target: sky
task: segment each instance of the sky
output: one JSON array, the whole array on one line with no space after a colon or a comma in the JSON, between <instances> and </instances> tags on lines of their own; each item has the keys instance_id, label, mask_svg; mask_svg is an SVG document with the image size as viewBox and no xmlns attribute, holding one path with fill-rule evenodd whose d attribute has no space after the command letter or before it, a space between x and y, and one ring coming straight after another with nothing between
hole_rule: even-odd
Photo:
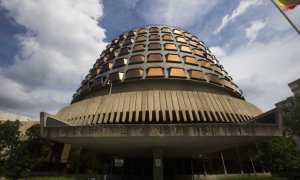
<instances>
[{"instance_id":1,"label":"sky","mask_svg":"<svg viewBox=\"0 0 300 180\"><path fill-rule=\"evenodd\" d=\"M246 100L256 105L264 111L274 108L274 104L292 95L287 83L300 78L300 37L291 27L275 7L270 0L237 0L233 1L213 0L107 0L100 1L95 0L0 0L0 111L4 111L38 119L41 111L54 113L71 102L72 96L100 54L110 42L121 34L135 27L152 24L164 24L179 27L196 36L205 43L232 77L234 81L244 93ZM300 5L293 10L285 12L300 29Z\"/></svg>"}]
</instances>

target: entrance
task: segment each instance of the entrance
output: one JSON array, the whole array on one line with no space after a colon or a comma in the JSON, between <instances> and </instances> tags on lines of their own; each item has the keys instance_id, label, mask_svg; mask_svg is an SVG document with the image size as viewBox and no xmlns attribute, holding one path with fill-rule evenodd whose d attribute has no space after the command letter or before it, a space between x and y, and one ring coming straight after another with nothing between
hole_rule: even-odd
<instances>
[{"instance_id":1,"label":"entrance","mask_svg":"<svg viewBox=\"0 0 300 180\"><path fill-rule=\"evenodd\" d=\"M149 180L153 180L153 163L152 158L141 158L135 159L131 158L129 159L124 159L124 170L122 179L127 180L138 180L142 179Z\"/></svg>"}]
</instances>

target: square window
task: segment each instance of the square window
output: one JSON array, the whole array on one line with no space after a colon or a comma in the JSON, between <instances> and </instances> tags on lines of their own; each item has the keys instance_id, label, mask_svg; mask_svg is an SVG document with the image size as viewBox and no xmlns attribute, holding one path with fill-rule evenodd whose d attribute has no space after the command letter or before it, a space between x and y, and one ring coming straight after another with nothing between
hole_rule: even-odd
<instances>
[{"instance_id":1,"label":"square window","mask_svg":"<svg viewBox=\"0 0 300 180\"><path fill-rule=\"evenodd\" d=\"M186 32L185 31L184 36L190 39L192 38L192 35Z\"/></svg>"},{"instance_id":2,"label":"square window","mask_svg":"<svg viewBox=\"0 0 300 180\"><path fill-rule=\"evenodd\" d=\"M130 48L129 47L125 47L121 49L119 55L124 55L129 53L130 52Z\"/></svg>"},{"instance_id":3,"label":"square window","mask_svg":"<svg viewBox=\"0 0 300 180\"><path fill-rule=\"evenodd\" d=\"M143 28L142 28L138 30L138 34L142 34L147 33L147 29Z\"/></svg>"},{"instance_id":4,"label":"square window","mask_svg":"<svg viewBox=\"0 0 300 180\"><path fill-rule=\"evenodd\" d=\"M185 63L187 64L194 65L198 65L198 64L197 60L193 57L189 56L185 56L184 59Z\"/></svg>"},{"instance_id":5,"label":"square window","mask_svg":"<svg viewBox=\"0 0 300 180\"><path fill-rule=\"evenodd\" d=\"M182 37L176 37L177 42L186 43L185 39Z\"/></svg>"},{"instance_id":6,"label":"square window","mask_svg":"<svg viewBox=\"0 0 300 180\"><path fill-rule=\"evenodd\" d=\"M170 72L169 76L171 77L182 78L186 78L185 72L184 69L180 68L170 68Z\"/></svg>"},{"instance_id":7,"label":"square window","mask_svg":"<svg viewBox=\"0 0 300 180\"><path fill-rule=\"evenodd\" d=\"M155 68L149 68L147 73L147 77L164 77L164 73L163 68L157 67Z\"/></svg>"},{"instance_id":8,"label":"square window","mask_svg":"<svg viewBox=\"0 0 300 180\"><path fill-rule=\"evenodd\" d=\"M137 44L139 45L135 45L133 48L133 52L144 51L145 51L145 45L141 44Z\"/></svg>"},{"instance_id":9,"label":"square window","mask_svg":"<svg viewBox=\"0 0 300 180\"><path fill-rule=\"evenodd\" d=\"M163 60L162 55L158 53L152 53L154 54L149 54L148 57L148 62L162 62Z\"/></svg>"},{"instance_id":10,"label":"square window","mask_svg":"<svg viewBox=\"0 0 300 180\"><path fill-rule=\"evenodd\" d=\"M207 76L209 80L209 82L220 85L222 85L222 83L220 79L219 79L217 75L213 74L208 74Z\"/></svg>"},{"instance_id":11,"label":"square window","mask_svg":"<svg viewBox=\"0 0 300 180\"><path fill-rule=\"evenodd\" d=\"M207 59L213 62L213 58L212 55L211 55L207 53L206 56Z\"/></svg>"},{"instance_id":12,"label":"square window","mask_svg":"<svg viewBox=\"0 0 300 180\"><path fill-rule=\"evenodd\" d=\"M160 30L164 33L170 33L171 31L169 28L165 27L164 27Z\"/></svg>"},{"instance_id":13,"label":"square window","mask_svg":"<svg viewBox=\"0 0 300 180\"><path fill-rule=\"evenodd\" d=\"M146 41L147 37L145 36L139 36L136 38L136 42L142 42Z\"/></svg>"},{"instance_id":14,"label":"square window","mask_svg":"<svg viewBox=\"0 0 300 180\"><path fill-rule=\"evenodd\" d=\"M161 45L158 43L150 43L148 47L148 50L161 50Z\"/></svg>"},{"instance_id":15,"label":"square window","mask_svg":"<svg viewBox=\"0 0 300 180\"><path fill-rule=\"evenodd\" d=\"M211 67L210 63L209 63L205 61L201 61L201 63L200 61L201 67L211 70L212 70Z\"/></svg>"},{"instance_id":16,"label":"square window","mask_svg":"<svg viewBox=\"0 0 300 180\"><path fill-rule=\"evenodd\" d=\"M174 34L181 35L182 34L180 30L176 29L174 29L173 32Z\"/></svg>"},{"instance_id":17,"label":"square window","mask_svg":"<svg viewBox=\"0 0 300 180\"><path fill-rule=\"evenodd\" d=\"M166 41L173 41L173 37L171 35L167 34L165 35L163 35L163 40Z\"/></svg>"},{"instance_id":18,"label":"square window","mask_svg":"<svg viewBox=\"0 0 300 180\"><path fill-rule=\"evenodd\" d=\"M191 79L195 79L203 81L206 81L205 74L203 72L195 70L191 70L190 72L189 70L190 76Z\"/></svg>"},{"instance_id":19,"label":"square window","mask_svg":"<svg viewBox=\"0 0 300 180\"><path fill-rule=\"evenodd\" d=\"M93 68L91 71L91 77L93 77L100 74L101 70L100 68Z\"/></svg>"},{"instance_id":20,"label":"square window","mask_svg":"<svg viewBox=\"0 0 300 180\"><path fill-rule=\"evenodd\" d=\"M178 54L168 54L166 58L168 63L169 62L181 63L180 58Z\"/></svg>"},{"instance_id":21,"label":"square window","mask_svg":"<svg viewBox=\"0 0 300 180\"><path fill-rule=\"evenodd\" d=\"M124 45L128 45L133 43L135 41L131 38L127 39L126 39L124 43Z\"/></svg>"},{"instance_id":22,"label":"square window","mask_svg":"<svg viewBox=\"0 0 300 180\"><path fill-rule=\"evenodd\" d=\"M143 55L133 55L135 56L131 56L129 63L130 64L143 63L145 58Z\"/></svg>"},{"instance_id":23,"label":"square window","mask_svg":"<svg viewBox=\"0 0 300 180\"><path fill-rule=\"evenodd\" d=\"M234 90L234 88L230 81L229 81L225 79L224 78L223 84L225 87L231 90Z\"/></svg>"},{"instance_id":24,"label":"square window","mask_svg":"<svg viewBox=\"0 0 300 180\"><path fill-rule=\"evenodd\" d=\"M160 38L158 34L153 34L149 36L149 41L156 41L160 40Z\"/></svg>"},{"instance_id":25,"label":"square window","mask_svg":"<svg viewBox=\"0 0 300 180\"><path fill-rule=\"evenodd\" d=\"M119 59L115 60L113 68L114 67L115 68L123 66L128 64L128 59L124 58Z\"/></svg>"},{"instance_id":26,"label":"square window","mask_svg":"<svg viewBox=\"0 0 300 180\"><path fill-rule=\"evenodd\" d=\"M131 37L136 35L136 32L135 31L131 31L129 32L128 33L128 37Z\"/></svg>"},{"instance_id":27,"label":"square window","mask_svg":"<svg viewBox=\"0 0 300 180\"><path fill-rule=\"evenodd\" d=\"M160 30L156 27L151 27L149 31L151 33L158 33L159 31Z\"/></svg>"},{"instance_id":28,"label":"square window","mask_svg":"<svg viewBox=\"0 0 300 180\"><path fill-rule=\"evenodd\" d=\"M143 70L139 69L130 69L132 70L128 70L126 73L126 79L131 79L142 78L143 74Z\"/></svg>"},{"instance_id":29,"label":"square window","mask_svg":"<svg viewBox=\"0 0 300 180\"><path fill-rule=\"evenodd\" d=\"M175 44L168 43L164 45L165 50L167 50L176 51L177 49L175 45Z\"/></svg>"},{"instance_id":30,"label":"square window","mask_svg":"<svg viewBox=\"0 0 300 180\"><path fill-rule=\"evenodd\" d=\"M197 47L198 45L199 44L195 41L190 40L189 43L191 46Z\"/></svg>"},{"instance_id":31,"label":"square window","mask_svg":"<svg viewBox=\"0 0 300 180\"><path fill-rule=\"evenodd\" d=\"M182 45L181 44L180 49L182 52L191 53L191 51L189 47L189 46Z\"/></svg>"},{"instance_id":32,"label":"square window","mask_svg":"<svg viewBox=\"0 0 300 180\"><path fill-rule=\"evenodd\" d=\"M113 81L111 82L116 81L121 81L123 79L124 73L118 72L114 73L113 73L109 75L109 80Z\"/></svg>"},{"instance_id":33,"label":"square window","mask_svg":"<svg viewBox=\"0 0 300 180\"><path fill-rule=\"evenodd\" d=\"M106 63L104 64L103 65L101 71L101 72L105 72L111 69L112 69L113 64L111 63Z\"/></svg>"},{"instance_id":34,"label":"square window","mask_svg":"<svg viewBox=\"0 0 300 180\"><path fill-rule=\"evenodd\" d=\"M204 57L204 52L198 49L194 49L194 54L201 57Z\"/></svg>"}]
</instances>

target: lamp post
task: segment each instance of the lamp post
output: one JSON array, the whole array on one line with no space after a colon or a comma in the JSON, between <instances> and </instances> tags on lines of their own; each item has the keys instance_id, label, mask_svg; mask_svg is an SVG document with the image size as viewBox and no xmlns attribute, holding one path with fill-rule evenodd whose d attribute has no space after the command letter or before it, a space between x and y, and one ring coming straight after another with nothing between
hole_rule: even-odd
<instances>
[{"instance_id":1,"label":"lamp post","mask_svg":"<svg viewBox=\"0 0 300 180\"><path fill-rule=\"evenodd\" d=\"M112 84L111 80L108 80L107 83L107 85L110 85L109 95L111 95L112 88Z\"/></svg>"}]
</instances>

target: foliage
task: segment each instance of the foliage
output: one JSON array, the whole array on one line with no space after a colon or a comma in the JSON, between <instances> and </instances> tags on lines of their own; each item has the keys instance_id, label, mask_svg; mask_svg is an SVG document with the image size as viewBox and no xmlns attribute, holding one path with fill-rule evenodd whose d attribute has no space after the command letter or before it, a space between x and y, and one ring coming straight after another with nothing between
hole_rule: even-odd
<instances>
[{"instance_id":1,"label":"foliage","mask_svg":"<svg viewBox=\"0 0 300 180\"><path fill-rule=\"evenodd\" d=\"M265 142L256 143L254 153L255 160L261 163L264 167L269 168L272 172L283 171L288 171L299 170L300 166L300 153L297 149L293 136L300 136L300 97L290 97L281 107L282 114L283 118L284 132L284 136L280 137L273 138L269 140L263 141Z\"/></svg>"},{"instance_id":2,"label":"foliage","mask_svg":"<svg viewBox=\"0 0 300 180\"><path fill-rule=\"evenodd\" d=\"M12 146L17 143L20 134L19 129L19 128L21 124L20 121L16 120L17 121L5 121L4 123L0 123L0 150L1 152L5 150L6 149L10 148ZM2 152L1 155L3 155Z\"/></svg>"},{"instance_id":3,"label":"foliage","mask_svg":"<svg viewBox=\"0 0 300 180\"><path fill-rule=\"evenodd\" d=\"M291 171L296 169L300 167L300 153L296 150L296 145L292 137L285 135L287 136L278 137L267 140L263 142L256 143L256 148L254 155L254 159L260 163L266 168L271 170L272 172L283 171Z\"/></svg>"},{"instance_id":4,"label":"foliage","mask_svg":"<svg viewBox=\"0 0 300 180\"><path fill-rule=\"evenodd\" d=\"M300 137L300 96L294 96L296 97L291 97L283 107L282 109L283 113L283 122L285 127L287 131L292 133L293 135L298 136Z\"/></svg>"},{"instance_id":5,"label":"foliage","mask_svg":"<svg viewBox=\"0 0 300 180\"><path fill-rule=\"evenodd\" d=\"M22 176L26 175L30 170L34 166L35 166L38 161L38 159L42 157L49 150L51 145L48 141L41 138L40 136L39 125L34 125L26 130L26 136L25 140L21 141L20 142L21 138L19 130L21 123L18 121L7 121L4 123L0 124L0 130L1 134L0 139L2 151L1 155L0 164L1 162L0 171L1 175L3 175L12 179L18 179Z\"/></svg>"},{"instance_id":6,"label":"foliage","mask_svg":"<svg viewBox=\"0 0 300 180\"><path fill-rule=\"evenodd\" d=\"M76 180L76 178L72 177L31 177L26 179L30 180Z\"/></svg>"},{"instance_id":7,"label":"foliage","mask_svg":"<svg viewBox=\"0 0 300 180\"><path fill-rule=\"evenodd\" d=\"M286 178L274 177L267 177L251 176L238 176L234 177L229 177L221 178L219 179L226 180L286 180Z\"/></svg>"}]
</instances>

